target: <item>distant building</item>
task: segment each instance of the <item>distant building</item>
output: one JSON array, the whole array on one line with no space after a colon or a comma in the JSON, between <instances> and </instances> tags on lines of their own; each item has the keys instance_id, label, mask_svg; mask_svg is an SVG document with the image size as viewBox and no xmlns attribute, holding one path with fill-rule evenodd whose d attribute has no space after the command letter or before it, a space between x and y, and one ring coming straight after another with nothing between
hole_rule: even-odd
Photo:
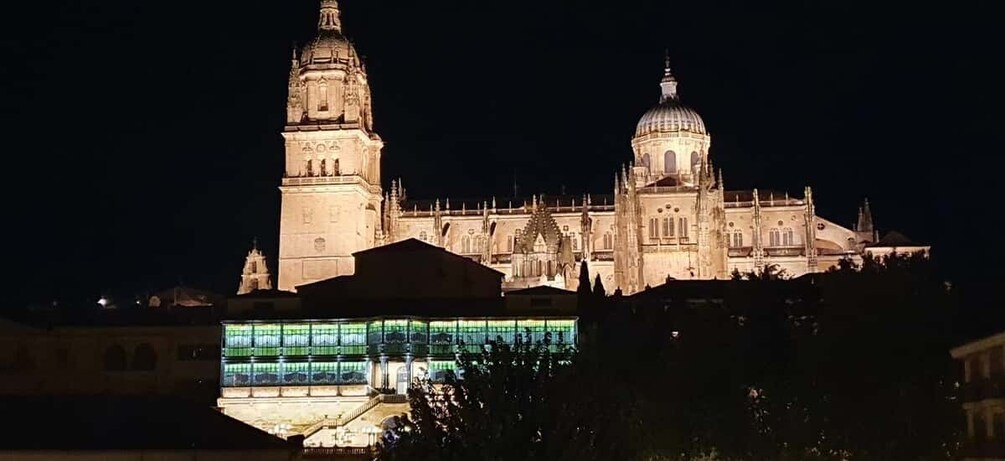
<instances>
[{"instance_id":1,"label":"distant building","mask_svg":"<svg viewBox=\"0 0 1005 461\"><path fill-rule=\"evenodd\" d=\"M190 308L168 311L137 308L130 310L100 312L82 317L21 323L0 319L0 395L58 395L81 394L131 395L171 395L209 404L214 401L219 379L219 366L221 327L218 320L208 308Z\"/></svg>"},{"instance_id":2,"label":"distant building","mask_svg":"<svg viewBox=\"0 0 1005 461\"><path fill-rule=\"evenodd\" d=\"M992 336L962 345L951 350L952 357L962 363L963 372L961 400L966 417L966 431L967 437L961 452L962 460L1005 460L1005 332Z\"/></svg>"},{"instance_id":3,"label":"distant building","mask_svg":"<svg viewBox=\"0 0 1005 461\"><path fill-rule=\"evenodd\" d=\"M392 181L385 191L381 168L383 141L374 129L370 87L366 67L343 31L337 0L322 0L317 36L293 55L289 74L284 167L281 189L278 289L286 290L356 272L356 252L415 237L488 266L504 275L507 290L541 286L577 289L577 269L584 260L607 288L633 294L667 279L726 279L734 269L745 272L776 264L792 276L823 271L847 257L859 261L867 249L875 255L890 251L889 243L879 239L868 202L859 209L859 219L852 229L817 215L812 188L806 187L797 195L764 189L726 190L722 172L713 166L711 151L712 131L697 112L683 103L667 59L656 104L640 116L630 142L634 155L629 164L614 173L611 191L577 197L485 197L479 200L411 200L400 181ZM928 245L893 243L903 251L928 250Z\"/></svg>"},{"instance_id":4,"label":"distant building","mask_svg":"<svg viewBox=\"0 0 1005 461\"><path fill-rule=\"evenodd\" d=\"M176 286L156 293L150 297L147 303L148 307L155 308L205 308L217 306L222 306L225 302L226 298L219 294L210 291L181 286Z\"/></svg>"},{"instance_id":5,"label":"distant building","mask_svg":"<svg viewBox=\"0 0 1005 461\"><path fill-rule=\"evenodd\" d=\"M221 414L210 407L167 399L105 397L89 396L85 397L34 397L0 398L0 411L5 415L0 421L0 459L20 460L71 461L102 460L129 461L155 460L168 461L216 460L223 461L292 461L300 458L301 448ZM50 429L61 428L56 435Z\"/></svg>"}]
</instances>

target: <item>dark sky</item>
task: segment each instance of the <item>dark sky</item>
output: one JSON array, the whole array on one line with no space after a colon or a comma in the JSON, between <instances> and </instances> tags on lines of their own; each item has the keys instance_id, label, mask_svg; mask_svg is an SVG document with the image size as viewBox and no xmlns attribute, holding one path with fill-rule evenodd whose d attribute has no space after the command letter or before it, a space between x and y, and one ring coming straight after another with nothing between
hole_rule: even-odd
<instances>
[{"instance_id":1,"label":"dark sky","mask_svg":"<svg viewBox=\"0 0 1005 461\"><path fill-rule=\"evenodd\" d=\"M384 178L403 176L411 198L511 195L515 175L523 192L609 192L614 169L631 159L630 139L639 116L657 100L664 48L669 49L683 100L702 115L713 136L712 154L730 189L761 187L801 192L804 185L813 185L820 215L849 226L863 197L871 198L878 227L931 243L950 276L962 283L992 280L991 260L1001 233L995 210L1005 198L997 186L1002 137L1001 44L992 10L963 0L927 10L916 2L839 1L726 2L706 1L429 1L343 0L343 26L367 61L374 97L376 128L385 141ZM228 293L235 290L244 254L256 235L275 265L286 85L291 43L308 41L316 28L316 0L257 2L232 0L155 2L128 0L77 1L51 0L6 15L0 37L0 125L4 129L5 266L14 274L11 305L33 300L162 289L180 282Z\"/></svg>"}]
</instances>

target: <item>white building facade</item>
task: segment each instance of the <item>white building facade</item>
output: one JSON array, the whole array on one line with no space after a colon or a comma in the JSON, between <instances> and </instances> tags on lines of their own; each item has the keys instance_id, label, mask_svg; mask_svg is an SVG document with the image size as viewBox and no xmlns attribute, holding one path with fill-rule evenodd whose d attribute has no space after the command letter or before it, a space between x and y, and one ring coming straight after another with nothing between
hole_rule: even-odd
<instances>
[{"instance_id":1,"label":"white building facade","mask_svg":"<svg viewBox=\"0 0 1005 461\"><path fill-rule=\"evenodd\" d=\"M391 181L389 190L382 189L380 170L382 139L374 132L366 72L351 43L342 34L337 1L322 0L318 37L294 56L290 75L286 146L286 169L282 187L282 208L278 287L289 291L302 284L353 273L353 252L414 237L473 259L506 274L507 289L546 285L575 290L580 263L586 260L592 276L599 275L608 291L620 288L627 295L662 283L667 279L724 279L734 271L748 272L774 264L791 276L825 270L845 258L859 259L878 240L867 204L853 230L816 215L811 187L806 187L799 196L764 190L728 191L710 156L712 138L699 114L681 103L676 82L667 62L658 103L641 117L631 144L635 155L631 165L615 174L611 191L574 197L487 198L478 202L411 201L399 181Z\"/></svg>"}]
</instances>

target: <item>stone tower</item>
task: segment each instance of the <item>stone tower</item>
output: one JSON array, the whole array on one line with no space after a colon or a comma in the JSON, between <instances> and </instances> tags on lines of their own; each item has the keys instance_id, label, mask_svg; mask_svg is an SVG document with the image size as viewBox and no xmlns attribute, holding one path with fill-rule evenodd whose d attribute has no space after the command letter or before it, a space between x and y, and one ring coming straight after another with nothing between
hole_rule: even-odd
<instances>
[{"instance_id":1,"label":"stone tower","mask_svg":"<svg viewBox=\"0 0 1005 461\"><path fill-rule=\"evenodd\" d=\"M272 285L270 276L267 266L265 257L258 248L256 242L248 253L244 267L242 271L241 280L237 294L242 295L257 290L272 290Z\"/></svg>"},{"instance_id":2,"label":"stone tower","mask_svg":"<svg viewBox=\"0 0 1005 461\"><path fill-rule=\"evenodd\" d=\"M354 273L354 252L374 247L382 238L380 168L382 141L372 128L371 98L365 67L352 45L343 34L337 0L321 0L317 37L293 55L288 86L287 123L283 133L286 154L285 171L281 186L282 200L278 287L284 290L294 290L298 285Z\"/></svg>"}]
</instances>

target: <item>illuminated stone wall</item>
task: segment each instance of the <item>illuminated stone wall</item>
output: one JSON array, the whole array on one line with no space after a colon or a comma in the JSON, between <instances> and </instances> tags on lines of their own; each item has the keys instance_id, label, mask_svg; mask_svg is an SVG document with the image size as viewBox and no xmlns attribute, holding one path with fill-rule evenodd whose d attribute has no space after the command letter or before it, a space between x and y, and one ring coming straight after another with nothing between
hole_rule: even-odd
<instances>
[{"instance_id":1,"label":"illuminated stone wall","mask_svg":"<svg viewBox=\"0 0 1005 461\"><path fill-rule=\"evenodd\" d=\"M826 269L845 256L859 261L864 247L875 240L867 205L855 231L816 216L808 191L801 200L764 192L757 203L749 197L738 203L728 201L720 172L712 164L710 133L698 113L682 104L667 60L658 103L641 117L630 143L635 157L615 182L616 198L588 200L555 200L534 196L531 203L490 198L464 203L445 200L421 204L409 200L400 184L394 181L384 204L380 165L382 142L373 131L368 78L353 46L341 35L341 20L333 2L323 3L318 35L291 64L286 140L286 169L284 177L280 239L279 289L290 290L302 284L354 273L353 252L414 237L472 259L504 273L510 288L546 285L576 290L578 277L527 279L514 270L513 241L539 207L547 208L560 229L577 243L574 262L565 262L565 269L588 260L592 277L599 274L608 292L621 288L627 295L672 277L678 279L726 278L732 270L749 271L775 264L793 276ZM673 208L675 236L651 236L649 220L658 219L660 231ZM687 219L687 241L680 238L682 218Z\"/></svg>"}]
</instances>

